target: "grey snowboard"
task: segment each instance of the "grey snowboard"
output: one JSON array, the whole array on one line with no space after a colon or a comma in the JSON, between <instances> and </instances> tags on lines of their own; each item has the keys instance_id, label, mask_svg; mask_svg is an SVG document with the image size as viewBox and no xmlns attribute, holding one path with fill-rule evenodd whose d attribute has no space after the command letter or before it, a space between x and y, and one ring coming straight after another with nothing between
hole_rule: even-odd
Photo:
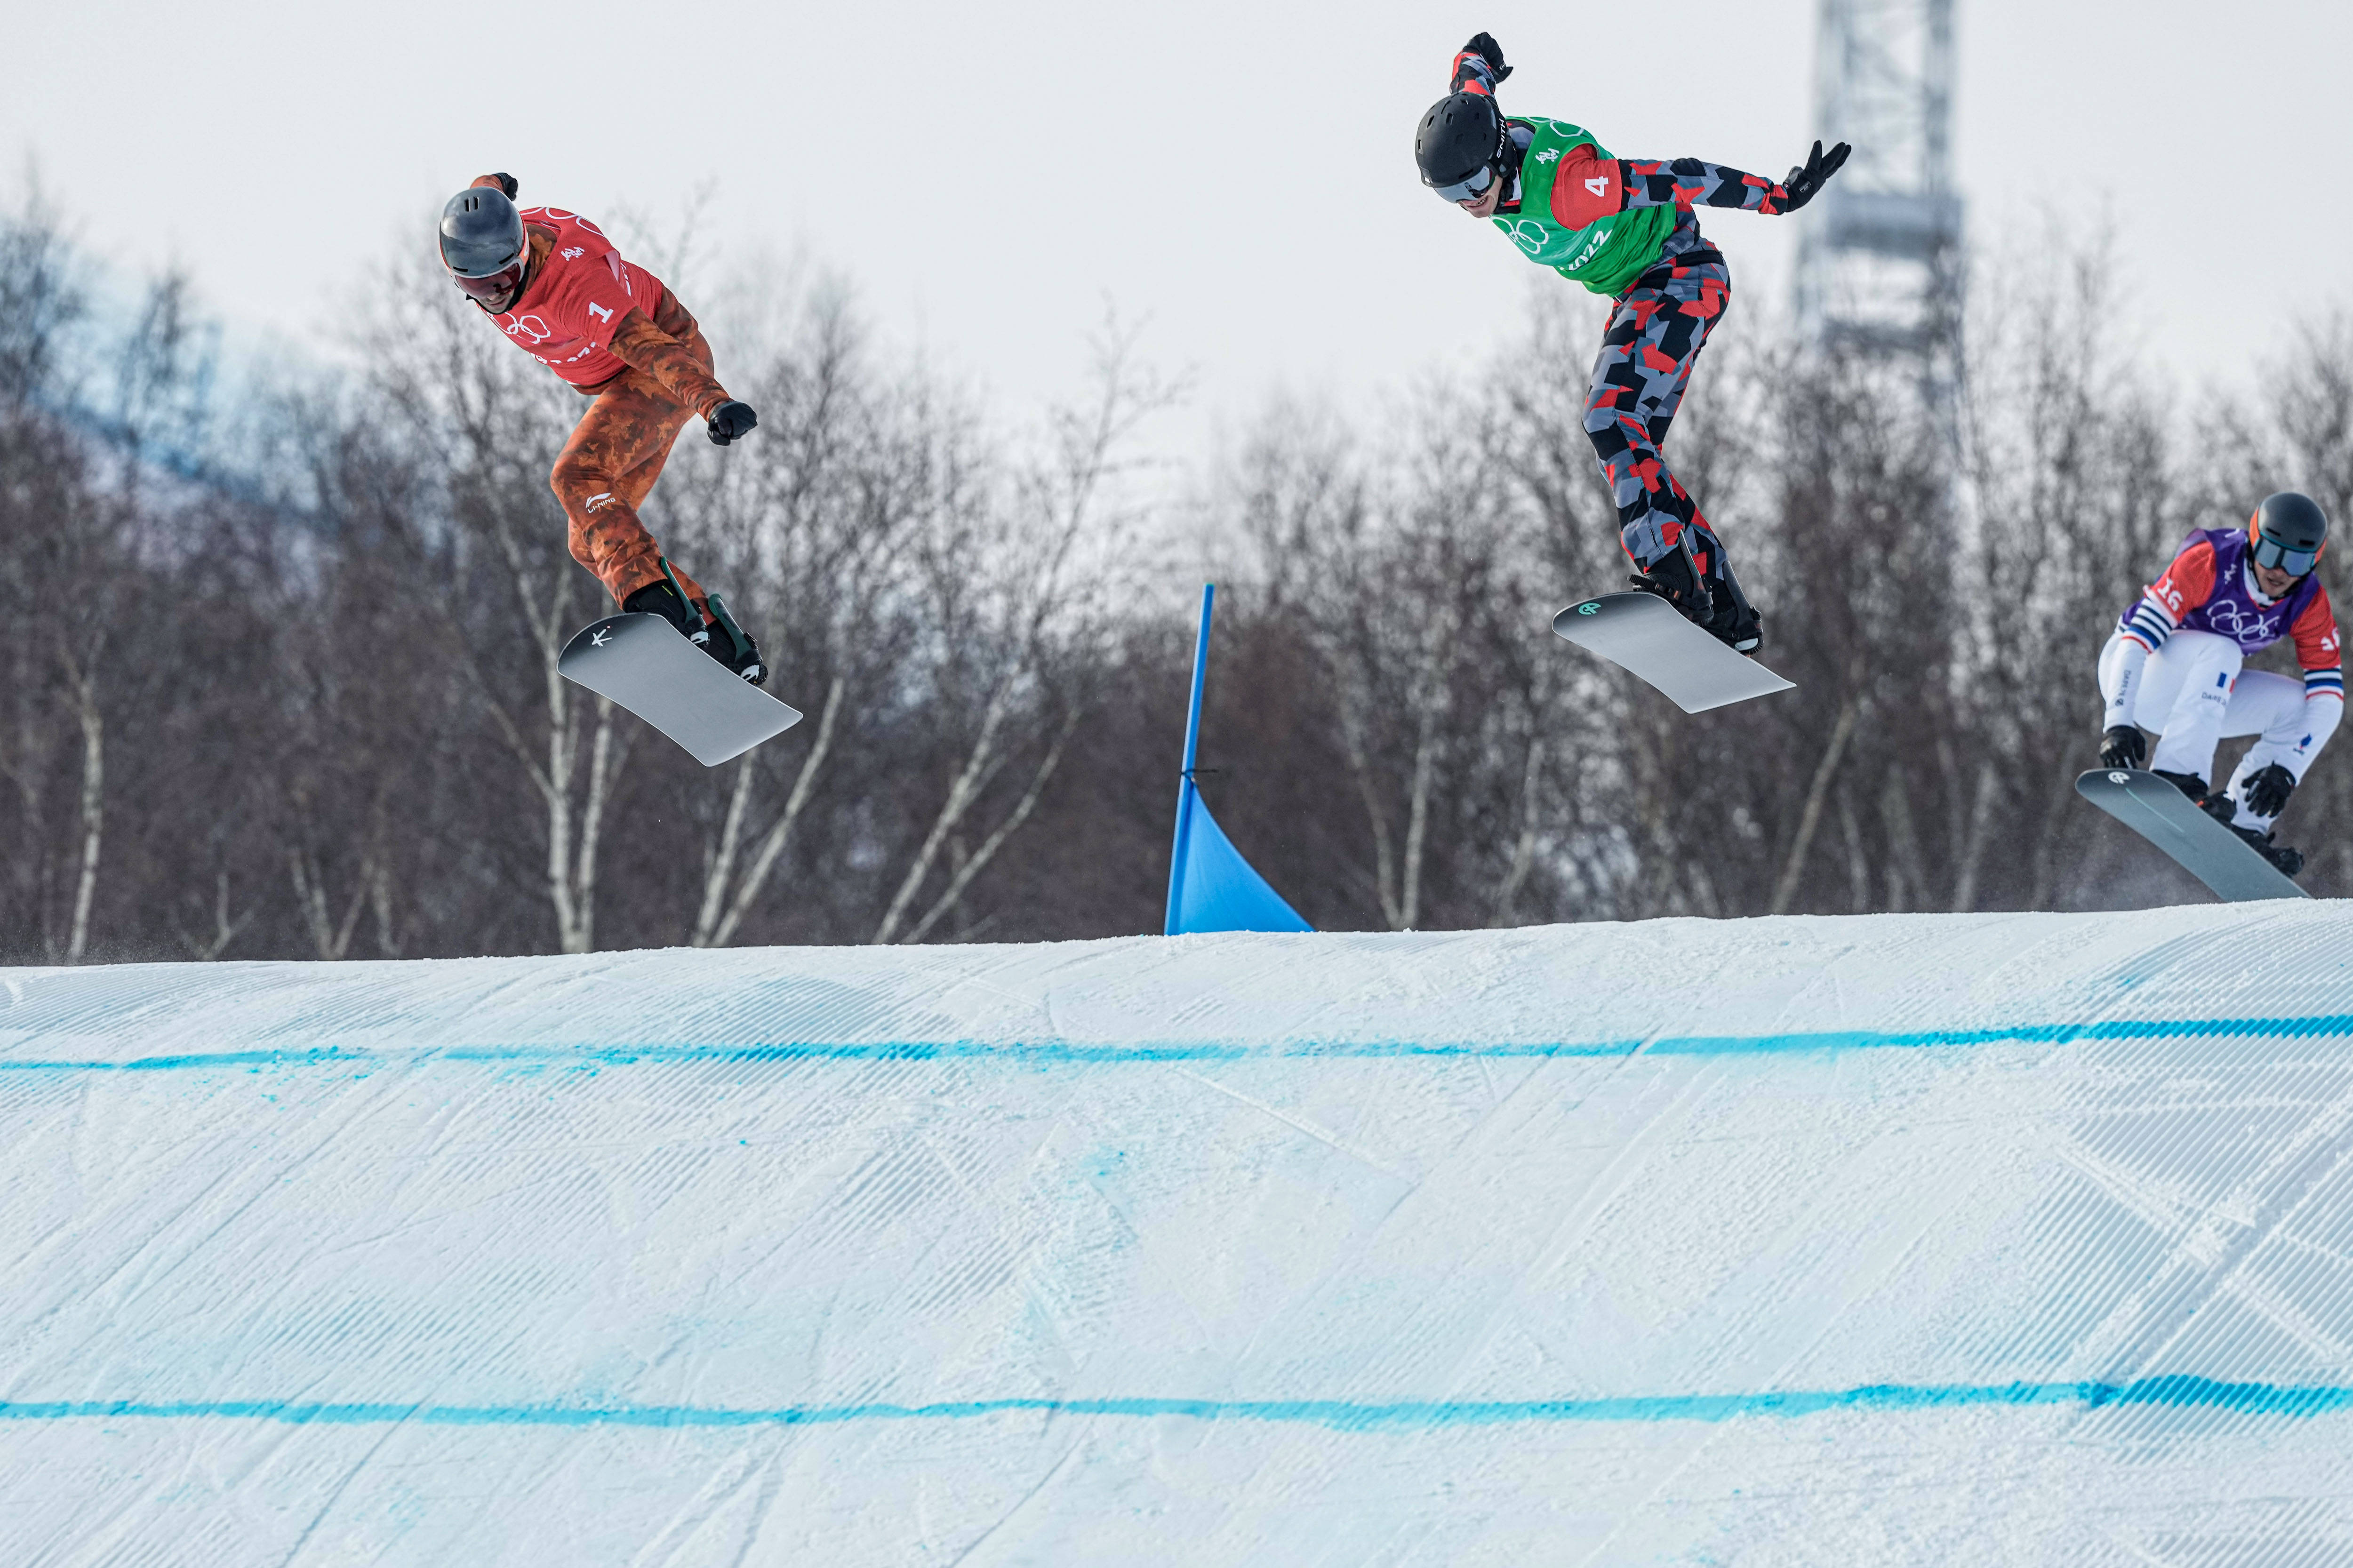
<instances>
[{"instance_id":1,"label":"grey snowboard","mask_svg":"<svg viewBox=\"0 0 2353 1568\"><path fill-rule=\"evenodd\" d=\"M2153 773L2140 770L2093 769L2077 776L2077 793L2162 849L2226 902L2311 897L2227 827L2193 804L2179 789Z\"/></svg>"},{"instance_id":2,"label":"grey snowboard","mask_svg":"<svg viewBox=\"0 0 2353 1568\"><path fill-rule=\"evenodd\" d=\"M643 613L616 615L596 622L574 636L558 658L562 676L619 704L689 751L707 768L730 760L797 723L803 714L742 679L690 642L666 617Z\"/></svg>"},{"instance_id":3,"label":"grey snowboard","mask_svg":"<svg viewBox=\"0 0 2353 1568\"><path fill-rule=\"evenodd\" d=\"M1794 684L1693 624L1655 594L1633 591L1608 595L1565 608L1553 620L1556 634L1620 666L1666 695L1689 714L1794 688Z\"/></svg>"}]
</instances>

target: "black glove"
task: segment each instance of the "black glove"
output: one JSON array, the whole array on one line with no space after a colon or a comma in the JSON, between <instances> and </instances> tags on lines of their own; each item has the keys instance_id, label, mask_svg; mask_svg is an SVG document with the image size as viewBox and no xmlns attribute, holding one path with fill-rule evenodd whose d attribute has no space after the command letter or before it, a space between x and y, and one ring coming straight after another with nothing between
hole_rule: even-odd
<instances>
[{"instance_id":1,"label":"black glove","mask_svg":"<svg viewBox=\"0 0 2353 1568\"><path fill-rule=\"evenodd\" d=\"M708 436L712 444L725 446L747 434L757 426L756 414L749 405L739 401L730 400L718 405L711 413L708 422Z\"/></svg>"},{"instance_id":2,"label":"black glove","mask_svg":"<svg viewBox=\"0 0 2353 1568\"><path fill-rule=\"evenodd\" d=\"M2113 769L2139 769L2144 763L2147 755L2146 737L2137 726L2119 725L2105 729L2101 739L2099 756L2101 766Z\"/></svg>"},{"instance_id":3,"label":"black glove","mask_svg":"<svg viewBox=\"0 0 2353 1568\"><path fill-rule=\"evenodd\" d=\"M2244 781L2241 790L2241 798L2246 808L2256 816L2274 818L2284 810L2297 782L2281 763L2272 763L2258 771Z\"/></svg>"},{"instance_id":4,"label":"black glove","mask_svg":"<svg viewBox=\"0 0 2353 1568\"><path fill-rule=\"evenodd\" d=\"M492 177L497 181L503 194L511 200L514 199L519 188L518 182L512 174L501 172L494 174Z\"/></svg>"},{"instance_id":5,"label":"black glove","mask_svg":"<svg viewBox=\"0 0 2353 1568\"><path fill-rule=\"evenodd\" d=\"M1784 183L1785 199L1780 210L1784 214L1797 210L1810 202L1831 175L1843 166L1851 153L1851 145L1841 141L1826 154L1819 139L1814 143L1808 161L1802 168L1792 168Z\"/></svg>"},{"instance_id":6,"label":"black glove","mask_svg":"<svg viewBox=\"0 0 2353 1568\"><path fill-rule=\"evenodd\" d=\"M1512 72L1512 68L1506 65L1500 46L1488 32L1482 31L1472 37L1465 45L1462 52L1477 53L1490 68L1493 85L1500 85Z\"/></svg>"}]
</instances>

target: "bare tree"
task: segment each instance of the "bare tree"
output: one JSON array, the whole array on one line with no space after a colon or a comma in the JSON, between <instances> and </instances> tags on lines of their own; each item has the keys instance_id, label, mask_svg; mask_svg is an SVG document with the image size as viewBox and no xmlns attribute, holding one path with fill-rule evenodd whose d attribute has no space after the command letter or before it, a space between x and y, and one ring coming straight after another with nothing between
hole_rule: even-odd
<instances>
[{"instance_id":1,"label":"bare tree","mask_svg":"<svg viewBox=\"0 0 2353 1568\"><path fill-rule=\"evenodd\" d=\"M739 878L735 869L760 762L750 754L737 763L723 825L706 864L702 895L691 939L692 946L727 946L759 896L814 794L814 784L829 754L847 688L845 678L837 674L828 689L813 743L805 756L785 803L766 828Z\"/></svg>"},{"instance_id":2,"label":"bare tree","mask_svg":"<svg viewBox=\"0 0 2353 1568\"><path fill-rule=\"evenodd\" d=\"M1113 330L1098 342L1096 394L1088 406L1054 416L1051 456L1016 480L1010 499L950 518L920 546L925 592L944 673L953 686L976 692L979 712L944 794L870 940L876 944L919 940L957 907L975 879L1031 814L1060 763L1082 704L1087 655L1099 649L1117 560L1116 519L1107 517L1123 444L1142 419L1166 403L1173 390L1137 372L1131 336ZM1025 741L1038 742L1023 789L976 847L960 851L955 868L919 917L913 912L937 864L1000 773L1015 763Z\"/></svg>"},{"instance_id":3,"label":"bare tree","mask_svg":"<svg viewBox=\"0 0 2353 1568\"><path fill-rule=\"evenodd\" d=\"M69 648L60 647L59 657L64 666L73 710L82 739L81 775L79 792L79 858L68 937L62 956L67 963L79 963L87 950L105 823L105 721L99 701L94 658L89 666L75 658Z\"/></svg>"},{"instance_id":4,"label":"bare tree","mask_svg":"<svg viewBox=\"0 0 2353 1568\"><path fill-rule=\"evenodd\" d=\"M567 526L542 476L564 439L552 393L509 348L445 298L412 286L373 332L384 395L407 413L419 439L419 458L447 465L449 526L461 539L457 560L483 582L461 582L444 608L441 629L468 672L499 740L526 780L542 811L543 883L561 952L584 952L595 948L599 856L607 818L636 731L618 727L610 700L575 692L557 669L561 650L586 610L582 574L562 548ZM482 644L512 646L512 636L479 640L480 631L520 620L528 680L515 681L484 658ZM505 589L506 616L488 605L471 626L460 618L471 595Z\"/></svg>"},{"instance_id":5,"label":"bare tree","mask_svg":"<svg viewBox=\"0 0 2353 1568\"><path fill-rule=\"evenodd\" d=\"M737 608L807 722L727 768L708 771L558 677L556 652L598 605L543 477L581 404L467 314L429 270L386 273L364 374L272 371L225 395L210 332L184 280L158 279L129 312L92 316L55 222L34 208L0 217L0 566L20 598L0 629L0 948L36 962L132 955L430 955L658 942L1012 940L1157 929L1190 651L1189 600L1142 562L1133 425L1159 395L1114 353L1095 397L1029 457L972 398L870 342L828 279L705 288L728 384L762 409L757 437L724 452L681 442L649 516L666 546ZM1506 353L1418 384L1379 421L1277 402L1199 495L1200 546L1222 589L1199 777L1234 842L1319 927L1375 929L1785 911L2089 907L2190 895L2160 860L2079 806L2069 785L2097 740L2092 663L2117 613L2189 527L2236 523L2270 489L2305 489L2342 519L2353 505L2353 320L2322 321L2266 366L2253 392L2207 389L2187 408L2118 336L2100 253L2056 246L2057 263L1988 269L1958 431L1938 430L1900 368L1805 352L1751 321L1711 345L1669 448L1765 613L1765 657L1797 690L1697 718L1548 632L1559 605L1619 585L1625 565L1581 415L1599 321L1593 304L1555 289ZM2353 887L2353 771L2324 758L2290 808L2321 893Z\"/></svg>"},{"instance_id":6,"label":"bare tree","mask_svg":"<svg viewBox=\"0 0 2353 1568\"><path fill-rule=\"evenodd\" d=\"M764 410L760 437L723 464L690 463L671 478L682 537L733 584L733 604L764 611L772 685L805 693L813 682L823 691L812 728L745 756L727 773L723 801L708 833L691 941L696 945L726 945L758 905L828 775L849 707L883 704L917 633L912 560L915 536L960 503L967 482L963 430L916 387L886 384L869 364L863 337L839 298L821 293L746 387ZM807 743L797 763L779 764L797 743ZM861 725L855 746L877 738Z\"/></svg>"}]
</instances>

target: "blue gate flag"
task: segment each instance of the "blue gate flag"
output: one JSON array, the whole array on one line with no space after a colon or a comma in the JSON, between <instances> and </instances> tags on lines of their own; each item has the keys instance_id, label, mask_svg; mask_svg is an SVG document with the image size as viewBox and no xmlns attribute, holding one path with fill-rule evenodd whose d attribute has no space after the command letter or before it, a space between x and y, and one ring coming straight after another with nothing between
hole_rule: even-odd
<instances>
[{"instance_id":1,"label":"blue gate flag","mask_svg":"<svg viewBox=\"0 0 2353 1568\"><path fill-rule=\"evenodd\" d=\"M1196 788L1195 773L1215 587L1205 584L1180 782L1165 928L1166 934L1236 931L1305 931L1313 930L1246 860L1227 837Z\"/></svg>"},{"instance_id":2,"label":"blue gate flag","mask_svg":"<svg viewBox=\"0 0 2353 1568\"><path fill-rule=\"evenodd\" d=\"M1166 934L1215 931L1304 931L1313 930L1234 847L1188 779L1177 833L1186 845L1179 875L1172 879Z\"/></svg>"}]
</instances>

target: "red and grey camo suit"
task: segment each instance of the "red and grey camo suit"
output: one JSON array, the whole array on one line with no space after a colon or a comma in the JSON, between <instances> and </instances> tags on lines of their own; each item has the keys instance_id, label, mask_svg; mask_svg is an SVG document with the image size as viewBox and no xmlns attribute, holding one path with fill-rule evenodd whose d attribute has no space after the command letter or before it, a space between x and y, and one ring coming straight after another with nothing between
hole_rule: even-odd
<instances>
[{"instance_id":1,"label":"red and grey camo suit","mask_svg":"<svg viewBox=\"0 0 2353 1568\"><path fill-rule=\"evenodd\" d=\"M1730 300L1729 268L1722 255L1702 237L1694 209L1702 206L1780 215L1788 195L1781 184L1738 170L1690 158L1664 161L1606 159L1588 143L1570 151L1552 184L1552 217L1568 229L1580 230L1635 206L1674 206L1682 212L1656 262L1616 298L1590 380L1583 422L1618 510L1623 546L1632 563L1647 571L1689 532L1694 567L1704 575L1720 568L1721 542L1667 465L1662 449L1701 351ZM1453 90L1493 95L1493 72L1480 54L1465 51L1454 62ZM1517 212L1516 184L1498 211Z\"/></svg>"}]
</instances>

